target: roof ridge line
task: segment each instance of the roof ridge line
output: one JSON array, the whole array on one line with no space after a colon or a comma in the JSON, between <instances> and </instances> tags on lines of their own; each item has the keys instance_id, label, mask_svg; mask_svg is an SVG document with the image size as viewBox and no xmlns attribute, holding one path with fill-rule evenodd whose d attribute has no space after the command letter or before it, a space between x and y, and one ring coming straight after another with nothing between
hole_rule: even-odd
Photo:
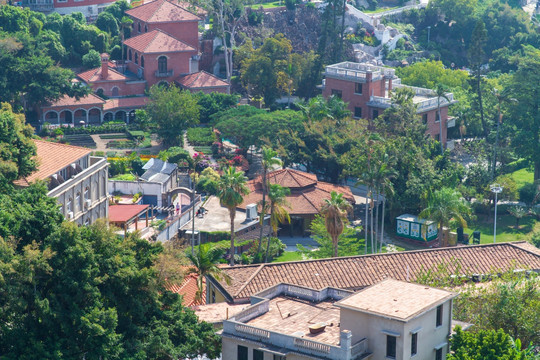
<instances>
[{"instance_id":1,"label":"roof ridge line","mask_svg":"<svg viewBox=\"0 0 540 360\"><path fill-rule=\"evenodd\" d=\"M242 287L238 290L234 296L238 296L253 279L262 269L266 264L267 263L261 263L257 270L255 270L253 274L248 278Z\"/></svg>"},{"instance_id":2,"label":"roof ridge line","mask_svg":"<svg viewBox=\"0 0 540 360\"><path fill-rule=\"evenodd\" d=\"M519 241L507 242L507 244L508 244L515 248L525 251L535 256L539 256L540 254L540 248L538 249L538 253L536 253L533 251L529 249L518 246L515 245L518 243L525 243L535 247L535 245L530 243L529 241L523 240L517 240Z\"/></svg>"}]
</instances>

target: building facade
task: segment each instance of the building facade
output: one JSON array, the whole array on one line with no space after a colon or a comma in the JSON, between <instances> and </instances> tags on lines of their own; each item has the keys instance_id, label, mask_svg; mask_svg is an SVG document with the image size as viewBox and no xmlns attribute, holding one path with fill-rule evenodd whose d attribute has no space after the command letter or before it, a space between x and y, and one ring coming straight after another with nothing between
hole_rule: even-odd
<instances>
[{"instance_id":1,"label":"building facade","mask_svg":"<svg viewBox=\"0 0 540 360\"><path fill-rule=\"evenodd\" d=\"M386 280L356 293L332 288L318 290L282 283L267 289L251 297L251 305L223 322L222 341L222 360L319 359L334 359L338 360L363 359L384 360L426 359L443 360L448 352L448 339L452 330L452 300L456 294L443 290L391 279Z\"/></svg>"},{"instance_id":2,"label":"building facade","mask_svg":"<svg viewBox=\"0 0 540 360\"><path fill-rule=\"evenodd\" d=\"M34 140L36 145L37 151L38 170L29 176L18 180L15 184L21 187L27 186L36 181L47 181L49 190L48 196L56 198L60 206L60 210L66 219L81 225L90 225L99 218L108 218L108 194L107 190L108 172L108 163L106 158L90 156L91 151L88 149L69 145L38 140Z\"/></svg>"},{"instance_id":3,"label":"building facade","mask_svg":"<svg viewBox=\"0 0 540 360\"><path fill-rule=\"evenodd\" d=\"M56 12L62 15L66 15L75 12L80 12L88 19L93 19L97 18L98 14L102 12L104 8L114 3L114 1L108 0L23 0L22 5L29 8L33 11L38 11L47 14L54 12Z\"/></svg>"},{"instance_id":4,"label":"building facade","mask_svg":"<svg viewBox=\"0 0 540 360\"><path fill-rule=\"evenodd\" d=\"M427 126L427 134L437 140L441 139L443 144L447 145L447 129L456 125L454 120L448 116L448 106L455 103L452 92L445 94L448 99L443 98L437 99L433 91L429 89L408 86L401 84L401 80L396 76L394 69L353 62L344 62L330 65L326 67L322 88L324 97L337 96L344 100L348 105L349 109L355 118L363 118L371 121L381 115L384 110L392 106L391 95L394 89L406 87L412 90L415 94L413 100L417 107L417 113ZM440 130L439 117L442 121L442 135ZM438 116L438 103L440 103L440 116Z\"/></svg>"}]
</instances>

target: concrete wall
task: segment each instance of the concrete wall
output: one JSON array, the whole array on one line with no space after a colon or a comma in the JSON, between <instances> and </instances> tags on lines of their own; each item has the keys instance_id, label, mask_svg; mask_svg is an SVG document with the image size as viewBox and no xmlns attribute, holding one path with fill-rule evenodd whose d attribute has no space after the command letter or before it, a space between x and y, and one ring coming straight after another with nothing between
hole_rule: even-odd
<instances>
[{"instance_id":1,"label":"concrete wall","mask_svg":"<svg viewBox=\"0 0 540 360\"><path fill-rule=\"evenodd\" d=\"M157 196L157 206L159 207L164 206L163 202L163 198L162 194L164 193L161 183L156 183L140 181L132 181L110 180L108 183L108 191L112 194L116 192L133 195L140 192L144 195Z\"/></svg>"},{"instance_id":2,"label":"concrete wall","mask_svg":"<svg viewBox=\"0 0 540 360\"><path fill-rule=\"evenodd\" d=\"M67 219L75 222L80 225L91 224L99 218L108 218L108 194L106 185L108 178L108 164L105 158L94 158L92 157L88 168L50 191L48 195L56 198L61 206L61 210L63 214ZM73 218L69 219L68 211L69 201L71 201L71 211L73 214ZM87 191L87 199L85 199L85 191Z\"/></svg>"},{"instance_id":3,"label":"concrete wall","mask_svg":"<svg viewBox=\"0 0 540 360\"><path fill-rule=\"evenodd\" d=\"M238 345L243 346L248 348L248 360L253 360L253 354L254 350L264 346L264 344L252 341L226 337L222 337L222 360L238 360ZM291 354L287 354L286 359L289 360L312 360L317 358L313 356L303 356L297 353ZM264 360L274 360L273 354L268 352L264 352Z\"/></svg>"},{"instance_id":4,"label":"concrete wall","mask_svg":"<svg viewBox=\"0 0 540 360\"><path fill-rule=\"evenodd\" d=\"M102 9L109 5L114 3L114 1L108 0L68 0L64 1L54 0L54 11L62 15L69 14L75 12L81 12L86 17L96 17Z\"/></svg>"}]
</instances>

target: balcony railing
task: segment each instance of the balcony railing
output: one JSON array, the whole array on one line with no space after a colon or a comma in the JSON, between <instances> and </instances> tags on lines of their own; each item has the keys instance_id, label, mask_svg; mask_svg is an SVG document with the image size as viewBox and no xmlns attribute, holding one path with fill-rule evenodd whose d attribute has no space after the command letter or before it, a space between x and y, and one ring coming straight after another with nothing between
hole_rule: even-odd
<instances>
[{"instance_id":1,"label":"balcony railing","mask_svg":"<svg viewBox=\"0 0 540 360\"><path fill-rule=\"evenodd\" d=\"M28 8L29 7L31 11L46 12L53 11L54 9L54 4L52 3L49 3L45 4L28 4Z\"/></svg>"},{"instance_id":2,"label":"balcony railing","mask_svg":"<svg viewBox=\"0 0 540 360\"><path fill-rule=\"evenodd\" d=\"M174 75L174 71L173 70L169 70L164 72L158 70L156 71L155 72L155 76L159 78L166 77L170 77Z\"/></svg>"}]
</instances>

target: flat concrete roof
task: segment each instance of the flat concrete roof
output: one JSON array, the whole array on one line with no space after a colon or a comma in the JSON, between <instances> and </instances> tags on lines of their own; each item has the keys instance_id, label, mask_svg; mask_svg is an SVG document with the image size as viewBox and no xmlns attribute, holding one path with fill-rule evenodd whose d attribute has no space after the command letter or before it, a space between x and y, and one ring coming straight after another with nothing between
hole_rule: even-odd
<instances>
[{"instance_id":1,"label":"flat concrete roof","mask_svg":"<svg viewBox=\"0 0 540 360\"><path fill-rule=\"evenodd\" d=\"M279 296L270 300L269 311L253 319L249 320L246 324L259 328L291 336L295 336L324 343L331 345L339 345L340 335L340 309L334 305L334 301L324 301L317 303L285 296ZM326 325L325 330L317 334L310 334L309 327L322 323Z\"/></svg>"},{"instance_id":2,"label":"flat concrete roof","mask_svg":"<svg viewBox=\"0 0 540 360\"><path fill-rule=\"evenodd\" d=\"M456 296L456 293L451 292L422 285L391 279L386 279L337 302L336 306L359 311L380 316L388 317L403 321L407 321L421 314L427 310L440 304Z\"/></svg>"}]
</instances>

